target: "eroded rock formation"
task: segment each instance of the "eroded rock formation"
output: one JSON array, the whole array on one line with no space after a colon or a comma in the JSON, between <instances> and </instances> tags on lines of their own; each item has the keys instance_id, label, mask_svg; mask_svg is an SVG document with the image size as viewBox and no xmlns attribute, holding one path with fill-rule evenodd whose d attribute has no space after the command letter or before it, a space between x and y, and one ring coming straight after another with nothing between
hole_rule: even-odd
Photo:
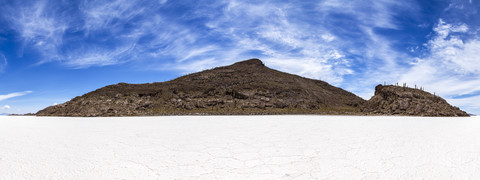
<instances>
[{"instance_id":1,"label":"eroded rock formation","mask_svg":"<svg viewBox=\"0 0 480 180\"><path fill-rule=\"evenodd\" d=\"M440 97L422 90L412 88L389 85L387 86L379 85L375 87L375 95L364 104L363 111L369 114L392 115L428 116L469 116L468 114L457 107L451 106L447 101Z\"/></svg>"}]
</instances>

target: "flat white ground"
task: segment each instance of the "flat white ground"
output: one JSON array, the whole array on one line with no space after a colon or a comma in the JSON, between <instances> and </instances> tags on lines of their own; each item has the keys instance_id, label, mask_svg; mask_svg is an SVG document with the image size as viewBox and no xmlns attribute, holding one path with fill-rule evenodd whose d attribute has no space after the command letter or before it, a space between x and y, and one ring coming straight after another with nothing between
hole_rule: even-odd
<instances>
[{"instance_id":1,"label":"flat white ground","mask_svg":"<svg viewBox=\"0 0 480 180\"><path fill-rule=\"evenodd\" d=\"M480 179L480 117L462 118L385 117L291 115L293 116L177 116L155 117L91 118L29 117L0 117L0 179L216 179L295 179L423 179Z\"/></svg>"}]
</instances>

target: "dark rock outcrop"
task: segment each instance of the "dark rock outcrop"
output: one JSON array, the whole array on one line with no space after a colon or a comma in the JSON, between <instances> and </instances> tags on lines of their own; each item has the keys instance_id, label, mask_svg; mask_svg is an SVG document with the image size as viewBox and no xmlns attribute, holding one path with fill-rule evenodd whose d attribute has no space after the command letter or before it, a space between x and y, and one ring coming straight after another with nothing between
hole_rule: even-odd
<instances>
[{"instance_id":1,"label":"dark rock outcrop","mask_svg":"<svg viewBox=\"0 0 480 180\"><path fill-rule=\"evenodd\" d=\"M48 107L38 112L38 116L133 116L156 115L197 114L294 114L298 113L305 114L361 114L361 105L366 101L357 96L340 88L335 87L323 81L310 79L274 70L267 67L258 59L252 59L226 66L187 75L167 82L140 84L129 84L123 83L107 86L73 99L65 103Z\"/></svg>"},{"instance_id":2,"label":"dark rock outcrop","mask_svg":"<svg viewBox=\"0 0 480 180\"><path fill-rule=\"evenodd\" d=\"M404 87L389 85L385 86L379 85L375 87L375 95L363 105L363 111L368 114L389 115L399 115L422 116L469 116L468 114L457 107L451 106L447 101L440 97L424 91L422 90Z\"/></svg>"}]
</instances>

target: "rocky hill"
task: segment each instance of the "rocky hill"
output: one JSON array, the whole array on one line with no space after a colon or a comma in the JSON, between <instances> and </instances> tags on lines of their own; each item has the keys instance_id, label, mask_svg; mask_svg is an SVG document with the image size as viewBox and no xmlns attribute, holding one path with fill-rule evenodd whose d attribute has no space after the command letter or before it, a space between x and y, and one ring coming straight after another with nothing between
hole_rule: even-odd
<instances>
[{"instance_id":1,"label":"rocky hill","mask_svg":"<svg viewBox=\"0 0 480 180\"><path fill-rule=\"evenodd\" d=\"M212 114L334 114L361 115L400 115L423 116L468 116L468 114L456 107L451 106L442 98L418 89L390 85L386 86L378 85L375 89L375 94L370 100L366 101L351 93L322 81L310 79L282 72L268 68L259 59L251 59L230 65L187 75L167 82L140 84L131 84L121 83L104 87L73 99L65 103L48 107L35 114L41 116L132 116L165 115Z\"/></svg>"},{"instance_id":2,"label":"rocky hill","mask_svg":"<svg viewBox=\"0 0 480 180\"><path fill-rule=\"evenodd\" d=\"M447 101L440 97L422 90L411 88L390 85L386 86L379 85L375 87L375 95L363 105L363 111L367 114L392 115L400 115L423 116L469 116L468 114L457 107L451 106Z\"/></svg>"},{"instance_id":3,"label":"rocky hill","mask_svg":"<svg viewBox=\"0 0 480 180\"><path fill-rule=\"evenodd\" d=\"M259 59L251 59L230 65L187 75L165 82L142 84L129 84L123 83L107 86L73 99L65 103L48 107L38 112L38 116L127 116L197 114L294 114L298 113L307 114L361 114L361 106L366 101L357 96L340 88L335 87L323 81L310 79L282 72L268 68Z\"/></svg>"}]
</instances>

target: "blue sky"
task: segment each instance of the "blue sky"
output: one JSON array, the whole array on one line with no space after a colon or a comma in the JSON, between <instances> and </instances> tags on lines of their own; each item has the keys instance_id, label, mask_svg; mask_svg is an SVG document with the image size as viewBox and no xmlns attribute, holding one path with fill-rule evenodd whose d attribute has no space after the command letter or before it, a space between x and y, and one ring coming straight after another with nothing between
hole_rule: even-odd
<instances>
[{"instance_id":1,"label":"blue sky","mask_svg":"<svg viewBox=\"0 0 480 180\"><path fill-rule=\"evenodd\" d=\"M47 0L15 1L0 0L0 113L21 113L34 112L56 103L63 103L75 97L107 85L121 82L134 83L161 82L189 73L224 65L251 58L261 58L268 67L324 81L350 91L368 100L373 94L375 85L385 82L390 84L406 82L410 86L418 85L445 98L452 104L472 113L480 114L480 3L476 0L443 0L439 1L411 0L399 1L373 0L352 1L346 0L290 1L271 0L255 1L242 0L208 1L135 0L89 1L51 1Z\"/></svg>"}]
</instances>

